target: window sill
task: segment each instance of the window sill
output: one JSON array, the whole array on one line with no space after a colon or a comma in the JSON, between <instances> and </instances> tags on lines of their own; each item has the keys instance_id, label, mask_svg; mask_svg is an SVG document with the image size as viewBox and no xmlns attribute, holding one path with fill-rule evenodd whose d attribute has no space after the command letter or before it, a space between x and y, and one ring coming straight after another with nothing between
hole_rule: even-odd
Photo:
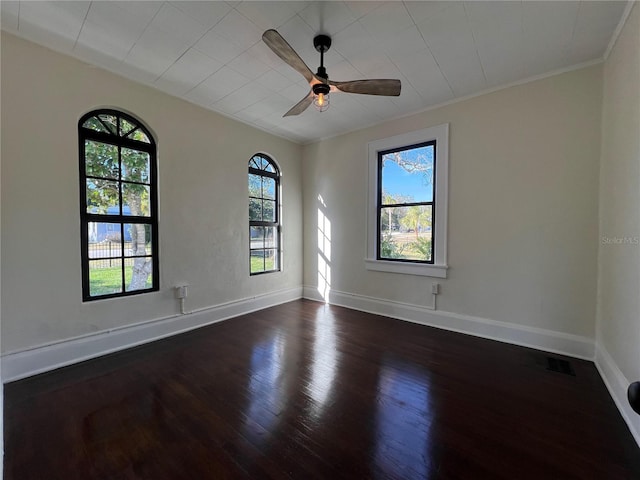
<instances>
[{"instance_id":1,"label":"window sill","mask_svg":"<svg viewBox=\"0 0 640 480\"><path fill-rule=\"evenodd\" d=\"M410 275L425 276L441 278L447 278L448 265L431 265L412 263L398 262L370 259L365 259L365 265L367 270L371 270Z\"/></svg>"}]
</instances>

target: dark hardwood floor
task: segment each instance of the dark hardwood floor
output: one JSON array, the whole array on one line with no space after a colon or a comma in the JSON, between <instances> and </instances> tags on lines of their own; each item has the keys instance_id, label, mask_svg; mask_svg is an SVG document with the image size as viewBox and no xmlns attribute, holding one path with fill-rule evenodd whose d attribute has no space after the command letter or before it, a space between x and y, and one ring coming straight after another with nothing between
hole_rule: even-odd
<instances>
[{"instance_id":1,"label":"dark hardwood floor","mask_svg":"<svg viewBox=\"0 0 640 480\"><path fill-rule=\"evenodd\" d=\"M175 337L10 384L5 386L5 480L144 479L159 480L247 478L264 479L632 479L640 479L640 452L592 363L569 358L576 376L548 371L546 353L303 300L260 311Z\"/></svg>"}]
</instances>

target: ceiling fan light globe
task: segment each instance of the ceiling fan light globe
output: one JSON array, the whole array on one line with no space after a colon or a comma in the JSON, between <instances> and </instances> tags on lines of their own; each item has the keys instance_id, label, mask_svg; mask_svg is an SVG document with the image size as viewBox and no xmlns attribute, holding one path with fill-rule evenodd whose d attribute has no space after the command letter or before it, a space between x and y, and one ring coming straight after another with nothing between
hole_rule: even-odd
<instances>
[{"instance_id":1,"label":"ceiling fan light globe","mask_svg":"<svg viewBox=\"0 0 640 480\"><path fill-rule=\"evenodd\" d=\"M329 94L320 93L318 94L314 94L313 104L316 109L321 112L326 111L329 107L330 101Z\"/></svg>"}]
</instances>

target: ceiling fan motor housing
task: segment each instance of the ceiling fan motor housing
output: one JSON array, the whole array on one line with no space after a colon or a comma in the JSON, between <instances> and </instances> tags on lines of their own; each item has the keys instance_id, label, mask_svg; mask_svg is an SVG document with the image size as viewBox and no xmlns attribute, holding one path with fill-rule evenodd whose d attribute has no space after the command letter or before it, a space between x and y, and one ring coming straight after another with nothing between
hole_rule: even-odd
<instances>
[{"instance_id":1,"label":"ceiling fan motor housing","mask_svg":"<svg viewBox=\"0 0 640 480\"><path fill-rule=\"evenodd\" d=\"M313 85L312 89L314 94L317 95L321 94L328 95L330 91L330 87L328 84L324 83L319 83L314 85Z\"/></svg>"}]
</instances>

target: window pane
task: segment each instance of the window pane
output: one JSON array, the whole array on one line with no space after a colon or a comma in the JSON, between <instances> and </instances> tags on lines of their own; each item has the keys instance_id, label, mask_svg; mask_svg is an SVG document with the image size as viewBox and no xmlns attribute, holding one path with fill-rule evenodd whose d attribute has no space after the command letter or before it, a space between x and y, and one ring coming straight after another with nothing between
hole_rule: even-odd
<instances>
[{"instance_id":1,"label":"window pane","mask_svg":"<svg viewBox=\"0 0 640 480\"><path fill-rule=\"evenodd\" d=\"M124 241L125 255L126 257L137 256L146 256L152 254L152 227L148 224L124 224Z\"/></svg>"},{"instance_id":2,"label":"window pane","mask_svg":"<svg viewBox=\"0 0 640 480\"><path fill-rule=\"evenodd\" d=\"M252 221L262 221L262 202L256 199L250 198L249 201L249 219Z\"/></svg>"},{"instance_id":3,"label":"window pane","mask_svg":"<svg viewBox=\"0 0 640 480\"><path fill-rule=\"evenodd\" d=\"M152 257L143 257L139 258L130 258L125 260L125 279L126 291L144 290L152 287L153 283L152 261Z\"/></svg>"},{"instance_id":4,"label":"window pane","mask_svg":"<svg viewBox=\"0 0 640 480\"><path fill-rule=\"evenodd\" d=\"M150 179L150 157L148 153L136 150L125 148L121 148L122 162L122 179L127 181L145 183L149 183Z\"/></svg>"},{"instance_id":5,"label":"window pane","mask_svg":"<svg viewBox=\"0 0 640 480\"><path fill-rule=\"evenodd\" d=\"M267 177L262 177L262 187L263 197L269 199L275 199L276 187L276 183L275 179Z\"/></svg>"},{"instance_id":6,"label":"window pane","mask_svg":"<svg viewBox=\"0 0 640 480\"><path fill-rule=\"evenodd\" d=\"M83 127L86 128L94 130L99 132L110 133L104 125L95 117L91 117L83 123Z\"/></svg>"},{"instance_id":7,"label":"window pane","mask_svg":"<svg viewBox=\"0 0 640 480\"><path fill-rule=\"evenodd\" d=\"M380 220L380 232L388 234L399 231L400 227L399 220L399 213L400 209L392 207L381 207Z\"/></svg>"},{"instance_id":8,"label":"window pane","mask_svg":"<svg viewBox=\"0 0 640 480\"><path fill-rule=\"evenodd\" d=\"M263 250L254 250L250 252L250 273L257 273L265 271L264 263L265 251Z\"/></svg>"},{"instance_id":9,"label":"window pane","mask_svg":"<svg viewBox=\"0 0 640 480\"><path fill-rule=\"evenodd\" d=\"M263 220L269 222L276 222L276 205L275 201L267 200L263 200Z\"/></svg>"},{"instance_id":10,"label":"window pane","mask_svg":"<svg viewBox=\"0 0 640 480\"><path fill-rule=\"evenodd\" d=\"M429 145L398 152L389 153L382 156L382 180L383 204L433 201L434 145Z\"/></svg>"},{"instance_id":11,"label":"window pane","mask_svg":"<svg viewBox=\"0 0 640 480\"><path fill-rule=\"evenodd\" d=\"M255 249L264 248L264 241L265 227L255 227L251 226L250 229L250 248Z\"/></svg>"},{"instance_id":12,"label":"window pane","mask_svg":"<svg viewBox=\"0 0 640 480\"><path fill-rule=\"evenodd\" d=\"M262 197L261 182L261 176L252 174L249 174L248 188L249 196L254 197L258 197L258 198Z\"/></svg>"},{"instance_id":13,"label":"window pane","mask_svg":"<svg viewBox=\"0 0 640 480\"><path fill-rule=\"evenodd\" d=\"M86 179L86 189L87 213L110 214L119 214L119 197L118 182L107 180Z\"/></svg>"},{"instance_id":14,"label":"window pane","mask_svg":"<svg viewBox=\"0 0 640 480\"><path fill-rule=\"evenodd\" d=\"M117 120L115 116L114 115L100 114L99 117L102 121L107 127L109 129L110 133L117 135Z\"/></svg>"},{"instance_id":15,"label":"window pane","mask_svg":"<svg viewBox=\"0 0 640 480\"><path fill-rule=\"evenodd\" d=\"M89 242L88 247L88 252L89 258L120 257L122 253L121 224L117 223L88 222L88 236Z\"/></svg>"},{"instance_id":16,"label":"window pane","mask_svg":"<svg viewBox=\"0 0 640 480\"><path fill-rule=\"evenodd\" d=\"M146 143L151 143L150 139L149 138L144 132L139 129L137 129L128 136L128 138Z\"/></svg>"},{"instance_id":17,"label":"window pane","mask_svg":"<svg viewBox=\"0 0 640 480\"><path fill-rule=\"evenodd\" d=\"M89 288L91 296L97 296L118 293L122 293L122 263L120 259L98 260L89 261Z\"/></svg>"},{"instance_id":18,"label":"window pane","mask_svg":"<svg viewBox=\"0 0 640 480\"><path fill-rule=\"evenodd\" d=\"M150 187L143 185L126 183L122 183L123 201L123 215L141 216L145 216L147 217L151 215L149 197L150 199Z\"/></svg>"},{"instance_id":19,"label":"window pane","mask_svg":"<svg viewBox=\"0 0 640 480\"><path fill-rule=\"evenodd\" d=\"M85 140L85 169L86 175L95 177L117 179L119 178L118 150L116 146L90 140Z\"/></svg>"},{"instance_id":20,"label":"window pane","mask_svg":"<svg viewBox=\"0 0 640 480\"><path fill-rule=\"evenodd\" d=\"M274 270L278 269L277 268L277 252L274 248L270 250L266 250L265 253L265 257L264 261L265 267L265 271Z\"/></svg>"},{"instance_id":21,"label":"window pane","mask_svg":"<svg viewBox=\"0 0 640 480\"><path fill-rule=\"evenodd\" d=\"M264 170L268 172L274 173L276 172L274 167L269 161L268 163L265 159L264 164L265 162Z\"/></svg>"},{"instance_id":22,"label":"window pane","mask_svg":"<svg viewBox=\"0 0 640 480\"><path fill-rule=\"evenodd\" d=\"M380 243L379 248L380 258L412 260L417 261L432 261L432 222L433 218L431 205L426 206L419 206L387 208L381 208L380 225Z\"/></svg>"},{"instance_id":23,"label":"window pane","mask_svg":"<svg viewBox=\"0 0 640 480\"><path fill-rule=\"evenodd\" d=\"M136 126L127 120L121 117L120 122L120 136L125 136L133 130Z\"/></svg>"},{"instance_id":24,"label":"window pane","mask_svg":"<svg viewBox=\"0 0 640 480\"><path fill-rule=\"evenodd\" d=\"M276 236L278 235L277 231L277 227L265 227L265 247L270 248L277 248L278 237Z\"/></svg>"}]
</instances>

